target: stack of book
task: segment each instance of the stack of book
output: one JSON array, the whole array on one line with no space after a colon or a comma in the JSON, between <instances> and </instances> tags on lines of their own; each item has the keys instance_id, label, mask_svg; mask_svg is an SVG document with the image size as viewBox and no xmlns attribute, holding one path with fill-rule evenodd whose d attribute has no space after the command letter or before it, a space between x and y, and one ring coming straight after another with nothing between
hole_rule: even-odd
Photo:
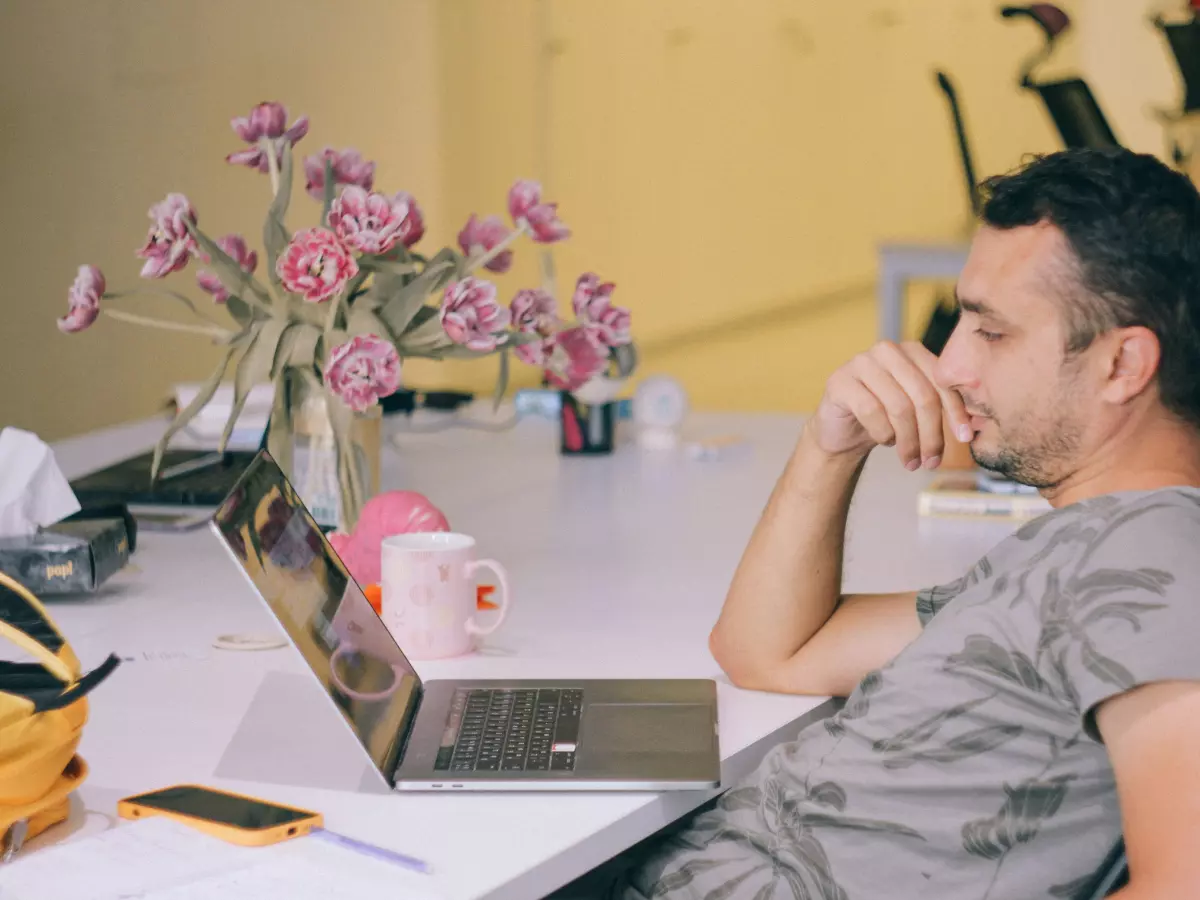
<instances>
[{"instance_id":1,"label":"stack of book","mask_svg":"<svg viewBox=\"0 0 1200 900\"><path fill-rule=\"evenodd\" d=\"M964 518L1028 520L1035 518L1051 510L1051 504L1034 489L979 471L962 471L937 476L918 495L918 511L920 515Z\"/></svg>"}]
</instances>

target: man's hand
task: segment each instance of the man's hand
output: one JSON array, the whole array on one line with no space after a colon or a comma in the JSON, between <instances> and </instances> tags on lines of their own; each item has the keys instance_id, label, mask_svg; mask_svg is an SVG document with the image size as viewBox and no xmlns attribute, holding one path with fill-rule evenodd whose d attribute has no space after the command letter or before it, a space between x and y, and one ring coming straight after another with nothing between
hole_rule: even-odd
<instances>
[{"instance_id":1,"label":"man's hand","mask_svg":"<svg viewBox=\"0 0 1200 900\"><path fill-rule=\"evenodd\" d=\"M819 408L808 424L817 446L828 455L862 457L877 445L895 446L901 462L912 471L923 465L931 469L939 465L944 449L943 414L959 439L967 443L973 435L963 401L956 392L940 388L934 383L933 370L936 359L922 344L881 342L837 370L829 379Z\"/></svg>"},{"instance_id":2,"label":"man's hand","mask_svg":"<svg viewBox=\"0 0 1200 900\"><path fill-rule=\"evenodd\" d=\"M807 423L796 450L775 489L740 563L709 644L715 659L737 685L757 689L818 694L847 694L868 671L886 664L921 632L913 593L841 597L844 533L851 497L868 452L878 444L895 445L903 461L913 470L923 463L935 468L944 449L943 415L954 428L971 427L960 395L936 388L932 376L935 359L922 345L882 343L833 373L818 411Z\"/></svg>"}]
</instances>

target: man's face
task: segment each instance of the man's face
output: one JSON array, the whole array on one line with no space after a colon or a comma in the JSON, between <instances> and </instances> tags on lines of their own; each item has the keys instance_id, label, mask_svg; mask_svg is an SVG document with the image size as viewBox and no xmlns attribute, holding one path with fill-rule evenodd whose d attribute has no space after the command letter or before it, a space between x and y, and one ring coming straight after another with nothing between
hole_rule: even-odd
<instances>
[{"instance_id":1,"label":"man's face","mask_svg":"<svg viewBox=\"0 0 1200 900\"><path fill-rule=\"evenodd\" d=\"M1073 257L1062 233L1047 224L1003 230L984 227L978 232L957 287L962 316L938 361L935 375L940 386L957 391L964 399L974 433L970 449L977 464L1020 482L1040 487L1055 486L1075 470L1085 438L1085 424L1091 420L1096 392L1088 383L1087 352L1066 357L1067 330L1064 318L1064 297L1081 289L1073 269Z\"/></svg>"}]
</instances>

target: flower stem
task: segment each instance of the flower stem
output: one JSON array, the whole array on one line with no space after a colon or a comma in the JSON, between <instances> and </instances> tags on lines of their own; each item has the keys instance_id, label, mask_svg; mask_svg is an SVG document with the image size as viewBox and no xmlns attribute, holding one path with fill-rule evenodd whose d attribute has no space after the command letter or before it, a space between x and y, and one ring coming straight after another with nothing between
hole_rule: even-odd
<instances>
[{"instance_id":1,"label":"flower stem","mask_svg":"<svg viewBox=\"0 0 1200 900\"><path fill-rule=\"evenodd\" d=\"M262 138L263 146L267 155L268 169L271 182L272 192L273 197L278 195L280 184L280 175L278 163L275 152L274 140L267 138Z\"/></svg>"},{"instance_id":2,"label":"flower stem","mask_svg":"<svg viewBox=\"0 0 1200 900\"><path fill-rule=\"evenodd\" d=\"M523 222L492 248L477 258L468 259L463 272L468 273L485 265L510 247L515 241L528 232L527 225Z\"/></svg>"},{"instance_id":3,"label":"flower stem","mask_svg":"<svg viewBox=\"0 0 1200 900\"><path fill-rule=\"evenodd\" d=\"M338 314L342 298L344 291L340 291L331 299L329 313L325 327L325 332L329 334L335 327Z\"/></svg>"},{"instance_id":4,"label":"flower stem","mask_svg":"<svg viewBox=\"0 0 1200 900\"><path fill-rule=\"evenodd\" d=\"M202 313L188 297L175 291L162 289L136 287L123 291L106 291L100 298L104 300L118 300L128 296L137 295L150 295L170 297L185 306L201 320L216 327L220 327L217 323Z\"/></svg>"},{"instance_id":5,"label":"flower stem","mask_svg":"<svg viewBox=\"0 0 1200 900\"><path fill-rule=\"evenodd\" d=\"M202 334L217 338L227 338L234 333L218 326L205 326L191 325L167 321L118 310L104 309L102 313L116 319L136 324L168 330Z\"/></svg>"}]
</instances>

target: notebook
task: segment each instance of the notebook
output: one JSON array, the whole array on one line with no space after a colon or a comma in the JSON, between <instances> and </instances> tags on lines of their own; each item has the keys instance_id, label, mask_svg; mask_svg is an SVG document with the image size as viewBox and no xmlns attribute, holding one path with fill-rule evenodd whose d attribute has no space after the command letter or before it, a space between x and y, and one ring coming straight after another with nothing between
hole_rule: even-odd
<instances>
[{"instance_id":1,"label":"notebook","mask_svg":"<svg viewBox=\"0 0 1200 900\"><path fill-rule=\"evenodd\" d=\"M273 897L291 900L354 900L385 895L398 900L438 900L429 883L431 878L310 836L255 849L232 844L165 817L154 817L118 825L99 834L39 850L0 867L0 897L4 900L262 900Z\"/></svg>"}]
</instances>

